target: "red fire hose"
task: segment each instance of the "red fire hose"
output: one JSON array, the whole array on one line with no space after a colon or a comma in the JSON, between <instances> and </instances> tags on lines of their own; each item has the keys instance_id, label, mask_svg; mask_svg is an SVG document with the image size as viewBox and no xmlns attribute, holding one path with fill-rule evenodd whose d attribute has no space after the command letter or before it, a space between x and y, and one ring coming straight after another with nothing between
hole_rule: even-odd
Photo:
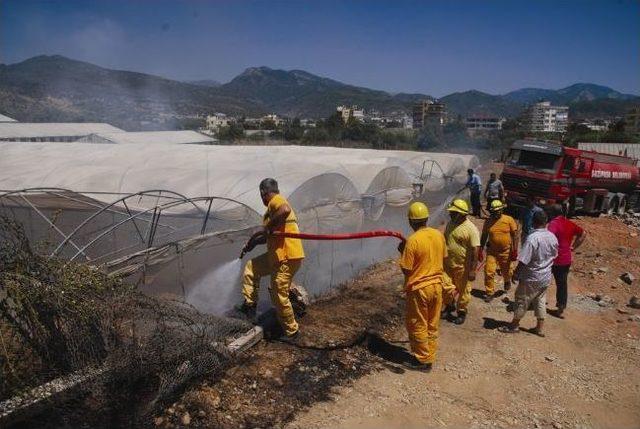
<instances>
[{"instance_id":1,"label":"red fire hose","mask_svg":"<svg viewBox=\"0 0 640 429\"><path fill-rule=\"evenodd\" d=\"M299 233L276 231L272 232L272 235L280 237L291 238L296 238L306 240L345 240L369 238L380 237L394 237L399 239L402 241L406 241L405 237L400 232L387 230L374 230L365 232L338 234L321 234Z\"/></svg>"}]
</instances>

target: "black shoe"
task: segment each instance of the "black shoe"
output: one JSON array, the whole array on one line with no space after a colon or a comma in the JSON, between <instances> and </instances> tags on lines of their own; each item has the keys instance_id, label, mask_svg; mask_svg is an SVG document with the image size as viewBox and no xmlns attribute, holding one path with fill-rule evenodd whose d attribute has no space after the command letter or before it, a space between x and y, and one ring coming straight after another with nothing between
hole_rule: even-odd
<instances>
[{"instance_id":1,"label":"black shoe","mask_svg":"<svg viewBox=\"0 0 640 429\"><path fill-rule=\"evenodd\" d=\"M494 295L487 295L484 297L484 301L487 303L489 303L494 299Z\"/></svg>"},{"instance_id":2,"label":"black shoe","mask_svg":"<svg viewBox=\"0 0 640 429\"><path fill-rule=\"evenodd\" d=\"M403 363L404 366L408 369L427 373L431 372L432 368L432 363L422 363L415 358L415 356L412 356L410 360Z\"/></svg>"},{"instance_id":3,"label":"black shoe","mask_svg":"<svg viewBox=\"0 0 640 429\"><path fill-rule=\"evenodd\" d=\"M242 304L238 305L235 306L235 309L240 313L250 320L254 320L256 317L256 305L250 305L245 300Z\"/></svg>"},{"instance_id":4,"label":"black shoe","mask_svg":"<svg viewBox=\"0 0 640 429\"><path fill-rule=\"evenodd\" d=\"M307 308L306 304L305 304L293 291L289 293L289 298L292 305L293 310L296 317L300 318L306 314Z\"/></svg>"},{"instance_id":5,"label":"black shoe","mask_svg":"<svg viewBox=\"0 0 640 429\"><path fill-rule=\"evenodd\" d=\"M451 304L447 305L441 312L441 318L445 319L449 317L454 310L455 312L455 306Z\"/></svg>"},{"instance_id":6,"label":"black shoe","mask_svg":"<svg viewBox=\"0 0 640 429\"><path fill-rule=\"evenodd\" d=\"M458 325L461 325L465 322L466 318L466 313L459 313L457 317L453 320L454 323Z\"/></svg>"},{"instance_id":7,"label":"black shoe","mask_svg":"<svg viewBox=\"0 0 640 429\"><path fill-rule=\"evenodd\" d=\"M298 344L299 336L299 330L293 334L289 336L287 335L282 335L282 336L278 338L278 341L292 345L296 345Z\"/></svg>"}]
</instances>

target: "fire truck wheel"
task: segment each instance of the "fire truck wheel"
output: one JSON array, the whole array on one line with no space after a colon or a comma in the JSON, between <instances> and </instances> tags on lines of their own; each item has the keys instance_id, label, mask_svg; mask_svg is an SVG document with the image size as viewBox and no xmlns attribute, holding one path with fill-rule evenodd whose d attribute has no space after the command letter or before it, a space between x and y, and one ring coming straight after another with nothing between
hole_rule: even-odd
<instances>
[{"instance_id":1,"label":"fire truck wheel","mask_svg":"<svg viewBox=\"0 0 640 429\"><path fill-rule=\"evenodd\" d=\"M617 214L622 215L626 212L627 206L627 200L624 196L620 201L617 210Z\"/></svg>"},{"instance_id":2,"label":"fire truck wheel","mask_svg":"<svg viewBox=\"0 0 640 429\"><path fill-rule=\"evenodd\" d=\"M613 214L618 212L619 202L618 198L619 197L615 196L609 201L607 211L607 215L613 215Z\"/></svg>"}]
</instances>

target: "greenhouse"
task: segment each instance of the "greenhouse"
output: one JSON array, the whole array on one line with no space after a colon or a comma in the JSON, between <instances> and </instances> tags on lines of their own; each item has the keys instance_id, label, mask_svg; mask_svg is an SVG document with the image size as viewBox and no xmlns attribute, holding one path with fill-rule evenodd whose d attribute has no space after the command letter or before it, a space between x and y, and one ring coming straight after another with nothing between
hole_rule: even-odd
<instances>
[{"instance_id":1,"label":"greenhouse","mask_svg":"<svg viewBox=\"0 0 640 429\"><path fill-rule=\"evenodd\" d=\"M406 209L411 200L425 200L431 209L430 223L443 223L443 208L465 181L467 168L477 165L477 157L434 153L291 146L237 146L69 143L65 144L0 142L0 272L4 266L4 292L8 299L0 300L0 334L11 346L0 357L12 365L3 369L0 390L0 423L28 418L47 406L65 419L75 411L66 407L67 399L84 392L106 412L133 402L136 410L123 414L130 421L144 421L155 408L189 380L224 366L262 337L262 329L229 315L230 310L240 299L240 251L249 236L261 225L264 209L257 186L264 177L274 177L297 214L301 232L327 234L389 229L407 235ZM389 237L340 241L304 241L306 260L294 280L314 297L321 296L370 265L396 255L397 239ZM260 312L269 308L266 286L262 288ZM120 400L122 395L135 396L136 400ZM250 257L264 249L256 248Z\"/></svg>"},{"instance_id":2,"label":"greenhouse","mask_svg":"<svg viewBox=\"0 0 640 429\"><path fill-rule=\"evenodd\" d=\"M133 145L115 145L71 143L64 145L1 143L0 210L24 224L32 241L41 243L47 254L98 266L110 273L124 274L138 282L144 290L154 294L167 293L185 298L201 310L216 313L224 312L237 298L237 279L229 279L223 284L212 284L211 274L221 265L235 258L247 238L260 223L264 209L256 187L264 177L274 177L298 214L301 231L315 233L351 232L374 229L393 229L408 232L404 213L412 199L425 200L432 210L432 222L440 222L438 209L465 179L466 169L477 164L476 156L418 152L293 146L220 146L139 144ZM388 239L345 242L305 242L307 259L296 280L314 295L322 294L372 263L394 255L396 245Z\"/></svg>"}]
</instances>

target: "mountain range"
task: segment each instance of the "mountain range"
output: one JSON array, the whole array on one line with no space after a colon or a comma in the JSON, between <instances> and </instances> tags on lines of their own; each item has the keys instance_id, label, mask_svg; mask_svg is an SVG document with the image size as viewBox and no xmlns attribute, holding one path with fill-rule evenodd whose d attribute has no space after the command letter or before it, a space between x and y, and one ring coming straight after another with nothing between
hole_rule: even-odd
<instances>
[{"instance_id":1,"label":"mountain range","mask_svg":"<svg viewBox=\"0 0 640 429\"><path fill-rule=\"evenodd\" d=\"M34 57L22 62L8 65L0 64L0 112L21 121L91 121L108 122L125 129L134 130L149 125L163 128L162 120L168 118L218 112L234 115L256 116L266 113L276 113L280 115L317 118L329 116L339 104L357 105L367 109L375 109L383 113L408 112L415 101L434 98L425 94L392 93L347 84L299 70L277 70L266 67L250 67L229 82L221 84L213 80L182 82L142 73L107 69L91 64L55 55ZM620 116L631 106L640 103L640 97L619 92L607 87L586 83L581 83L557 90L525 88L502 95L493 95L474 90L454 93L441 98L453 115L497 115L509 117L517 116L528 104L544 99L556 104L569 105L571 114L576 117Z\"/></svg>"}]
</instances>

